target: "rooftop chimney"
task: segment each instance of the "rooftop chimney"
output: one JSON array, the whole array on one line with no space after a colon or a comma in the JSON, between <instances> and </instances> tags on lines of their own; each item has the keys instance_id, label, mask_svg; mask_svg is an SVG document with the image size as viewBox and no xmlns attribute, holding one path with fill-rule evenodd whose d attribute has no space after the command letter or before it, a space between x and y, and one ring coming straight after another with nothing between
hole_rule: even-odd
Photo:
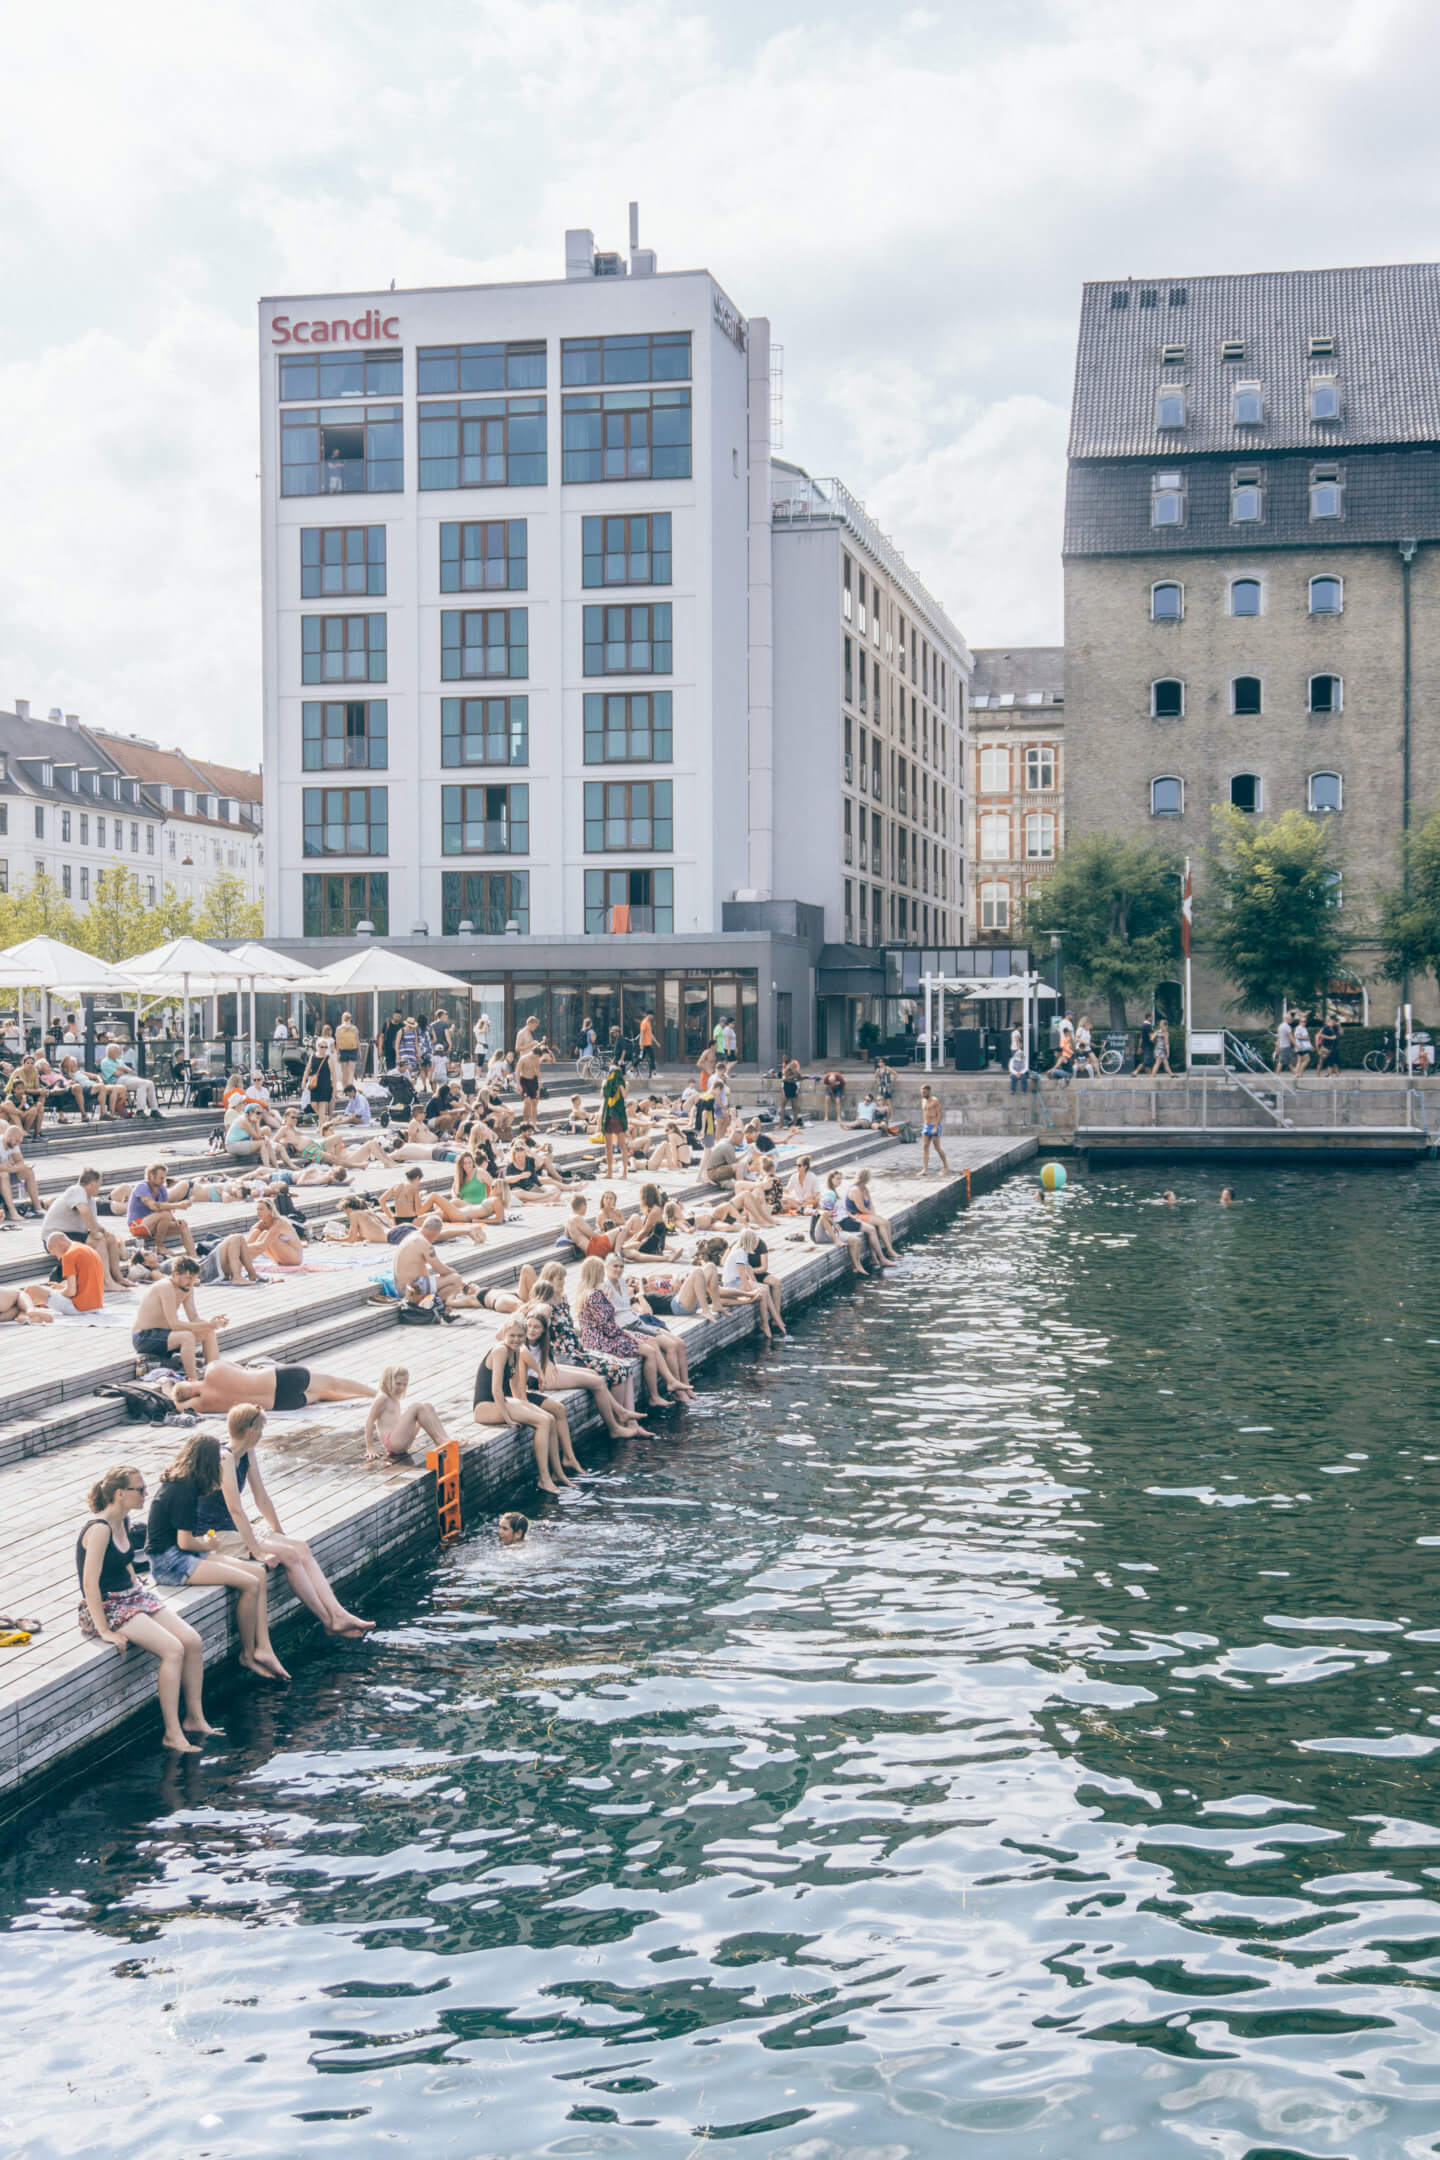
<instances>
[{"instance_id":1,"label":"rooftop chimney","mask_svg":"<svg viewBox=\"0 0 1440 2160\"><path fill-rule=\"evenodd\" d=\"M632 276L653 276L656 271L656 256L654 250L642 249L639 245L639 203L632 201L629 205L629 228L630 272Z\"/></svg>"},{"instance_id":2,"label":"rooftop chimney","mask_svg":"<svg viewBox=\"0 0 1440 2160\"><path fill-rule=\"evenodd\" d=\"M26 698L16 697L14 701L14 709L16 717L27 720L30 718L30 701Z\"/></svg>"},{"instance_id":3,"label":"rooftop chimney","mask_svg":"<svg viewBox=\"0 0 1440 2160\"><path fill-rule=\"evenodd\" d=\"M78 729L80 724L78 714L68 713L64 717L64 723L66 727L73 730Z\"/></svg>"}]
</instances>

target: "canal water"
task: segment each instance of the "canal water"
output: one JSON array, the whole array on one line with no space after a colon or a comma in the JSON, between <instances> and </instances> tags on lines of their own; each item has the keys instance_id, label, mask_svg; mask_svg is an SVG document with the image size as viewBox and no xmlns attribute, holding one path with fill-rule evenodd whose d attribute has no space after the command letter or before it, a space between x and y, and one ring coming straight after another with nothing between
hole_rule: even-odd
<instances>
[{"instance_id":1,"label":"canal water","mask_svg":"<svg viewBox=\"0 0 1440 2160\"><path fill-rule=\"evenodd\" d=\"M1150 1174L1078 1176L1052 1201L1018 1178L908 1254L896 1275L807 1310L785 1348L732 1354L676 1435L620 1449L515 1552L478 1533L377 1601L384 1631L367 1650L317 1650L285 1696L231 1696L227 1742L193 1773L134 1748L94 1784L0 1835L1 2153L136 2155L695 2156L712 2139L765 2160L899 2160L973 2150L1007 2160L1069 2160L1107 2150L1184 2160L1384 2160L1440 2152L1440 1653L1435 1169L1247 1176L1225 1210L1214 1177L1176 1173L1172 1208Z\"/></svg>"}]
</instances>

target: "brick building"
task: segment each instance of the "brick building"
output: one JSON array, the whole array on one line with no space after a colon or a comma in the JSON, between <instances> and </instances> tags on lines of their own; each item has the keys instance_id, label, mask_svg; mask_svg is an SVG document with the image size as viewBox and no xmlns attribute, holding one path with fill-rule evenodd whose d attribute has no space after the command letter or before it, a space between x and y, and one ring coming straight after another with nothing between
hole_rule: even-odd
<instances>
[{"instance_id":1,"label":"brick building","mask_svg":"<svg viewBox=\"0 0 1440 2160\"><path fill-rule=\"evenodd\" d=\"M1102 831L1167 838L1202 867L1215 803L1269 815L1294 807L1334 820L1345 871L1336 895L1354 926L1352 1011L1371 989L1382 1012L1395 994L1379 977L1369 930L1376 890L1397 879L1401 834L1440 801L1440 739L1435 712L1440 640L1440 264L1092 284L1084 288L1072 415L1065 535L1067 733L1076 752L1066 791L1071 839ZM1197 951L1196 1019L1216 1019L1231 990L1209 975Z\"/></svg>"},{"instance_id":2,"label":"brick building","mask_svg":"<svg viewBox=\"0 0 1440 2160\"><path fill-rule=\"evenodd\" d=\"M1064 778L1062 740L1064 713L1064 648L1057 647L975 649L970 705L970 767L968 855L972 866L969 935L976 941L1010 943L1021 926L1025 898L1033 896L1051 873L1064 841Z\"/></svg>"}]
</instances>

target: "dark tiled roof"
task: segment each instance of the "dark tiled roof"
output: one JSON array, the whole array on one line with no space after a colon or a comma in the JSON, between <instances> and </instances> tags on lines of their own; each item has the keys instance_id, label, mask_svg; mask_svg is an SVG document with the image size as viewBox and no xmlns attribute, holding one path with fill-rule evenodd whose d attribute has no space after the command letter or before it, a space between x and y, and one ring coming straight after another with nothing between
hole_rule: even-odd
<instances>
[{"instance_id":1,"label":"dark tiled roof","mask_svg":"<svg viewBox=\"0 0 1440 2160\"><path fill-rule=\"evenodd\" d=\"M1378 267L1088 283L1084 288L1070 439L1070 457L1154 456L1307 447L1440 441L1440 263ZM1339 377L1343 409L1339 423L1316 423L1308 417L1310 375L1329 369ZM1267 424L1238 430L1231 421L1230 387L1240 379L1264 384ZM1185 382L1189 424L1161 435L1155 428L1155 394L1162 381ZM1309 356L1311 338L1334 338L1334 361ZM1222 362L1221 341L1244 340L1244 362ZM1162 348L1174 342L1186 346L1184 365L1164 365ZM1182 292L1184 305L1172 305L1171 294Z\"/></svg>"},{"instance_id":2,"label":"dark tiled roof","mask_svg":"<svg viewBox=\"0 0 1440 2160\"><path fill-rule=\"evenodd\" d=\"M1245 550L1301 546L1308 548L1440 539L1440 453L1420 450L1352 451L1337 461L1344 476L1344 516L1337 520L1309 519L1310 455L1191 460L1186 464L1187 518L1182 527L1151 527L1151 475L1177 463L1172 458L1106 463L1071 463L1067 488L1064 551L1067 555L1131 553L1180 554L1198 549ZM1265 520L1259 524L1230 523L1230 476L1237 466L1261 471L1265 484Z\"/></svg>"},{"instance_id":3,"label":"dark tiled roof","mask_svg":"<svg viewBox=\"0 0 1440 2160\"><path fill-rule=\"evenodd\" d=\"M1032 692L1042 692L1048 703L1063 695L1064 681L1064 647L1059 647L973 649L974 671L971 688L972 697L985 696L992 700L1002 694L1013 694L1019 702Z\"/></svg>"}]
</instances>

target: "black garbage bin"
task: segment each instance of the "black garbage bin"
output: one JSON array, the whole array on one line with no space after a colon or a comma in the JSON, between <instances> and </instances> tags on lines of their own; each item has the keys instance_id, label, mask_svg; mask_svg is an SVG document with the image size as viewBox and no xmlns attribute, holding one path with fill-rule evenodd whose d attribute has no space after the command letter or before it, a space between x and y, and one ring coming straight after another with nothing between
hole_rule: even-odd
<instances>
[{"instance_id":1,"label":"black garbage bin","mask_svg":"<svg viewBox=\"0 0 1440 2160\"><path fill-rule=\"evenodd\" d=\"M954 1037L954 1068L959 1072L979 1072L985 1070L985 1034L983 1029L966 1027L957 1030Z\"/></svg>"}]
</instances>

